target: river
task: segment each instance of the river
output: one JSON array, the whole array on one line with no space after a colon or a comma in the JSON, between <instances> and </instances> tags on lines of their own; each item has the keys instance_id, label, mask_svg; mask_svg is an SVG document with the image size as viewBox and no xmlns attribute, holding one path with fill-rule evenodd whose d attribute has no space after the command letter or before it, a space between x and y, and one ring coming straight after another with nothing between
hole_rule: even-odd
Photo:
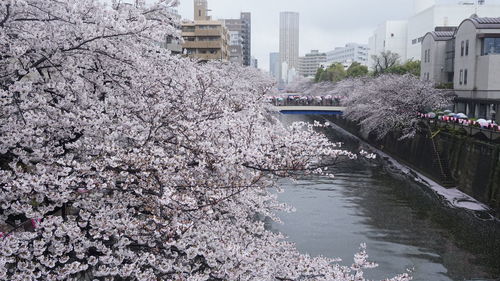
<instances>
[{"instance_id":1,"label":"river","mask_svg":"<svg viewBox=\"0 0 500 281\"><path fill-rule=\"evenodd\" d=\"M285 179L280 182L285 191L279 195L279 200L295 207L296 213L280 213L283 224L272 224L272 228L287 235L289 240L295 243L299 251L314 256L320 255L343 259L342 265L352 264L352 256L362 242L367 244L370 257L379 264L379 268L367 270L365 276L370 279L380 280L413 268L414 281L485 280L500 280L498 253L500 249L488 249L481 237L475 234L485 230L480 228L490 228L492 222L497 230L498 221L483 223L480 217L466 215L469 219L462 219L463 210L446 210L419 188L417 184L400 179L389 173L376 161L355 160L342 162L333 169L334 179L323 177L305 177L297 181ZM358 144L353 142L345 145L350 149L357 149ZM300 117L286 117L286 122ZM334 132L330 132L330 137L335 138ZM492 239L500 239L497 234Z\"/></svg>"}]
</instances>

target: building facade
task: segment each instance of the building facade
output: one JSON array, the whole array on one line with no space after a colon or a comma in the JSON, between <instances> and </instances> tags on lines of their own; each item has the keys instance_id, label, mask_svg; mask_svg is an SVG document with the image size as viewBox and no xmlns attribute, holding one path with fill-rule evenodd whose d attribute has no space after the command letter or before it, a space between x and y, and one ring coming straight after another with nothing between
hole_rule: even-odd
<instances>
[{"instance_id":1,"label":"building facade","mask_svg":"<svg viewBox=\"0 0 500 281\"><path fill-rule=\"evenodd\" d=\"M436 0L414 0L415 11L413 16L406 20L400 21L388 21L378 26L369 40L370 56L379 54L383 51L389 51L398 53L403 61L414 60L422 60L421 55L421 44L424 36L428 31L433 30L437 27L444 27L457 26L465 19L475 14L481 17L497 17L500 13L500 5L489 4L485 4L485 1L475 0L462 1L456 0L456 4L436 4Z\"/></svg>"},{"instance_id":2,"label":"building facade","mask_svg":"<svg viewBox=\"0 0 500 281\"><path fill-rule=\"evenodd\" d=\"M327 58L326 61L333 63L350 63L357 62L363 65L368 66L368 59L369 47L365 44L349 43L342 47L338 47L333 50L326 53Z\"/></svg>"},{"instance_id":3,"label":"building facade","mask_svg":"<svg viewBox=\"0 0 500 281\"><path fill-rule=\"evenodd\" d=\"M252 56L251 58L251 62L250 66L254 68L258 68L258 59Z\"/></svg>"},{"instance_id":4,"label":"building facade","mask_svg":"<svg viewBox=\"0 0 500 281\"><path fill-rule=\"evenodd\" d=\"M378 56L381 52L390 51L399 55L403 61L406 56L406 48L408 21L387 21L378 26L374 33L369 39L368 65L371 69L374 64L373 56Z\"/></svg>"},{"instance_id":5,"label":"building facade","mask_svg":"<svg viewBox=\"0 0 500 281\"><path fill-rule=\"evenodd\" d=\"M471 18L464 21L460 25L455 35L454 87L457 98L457 111L461 111L468 115L480 118L495 119L499 120L496 114L500 104L500 17L498 18Z\"/></svg>"},{"instance_id":6,"label":"building facade","mask_svg":"<svg viewBox=\"0 0 500 281\"><path fill-rule=\"evenodd\" d=\"M279 52L271 52L269 56L269 66L270 66L269 70L271 77L273 77L277 82L280 76L279 72L280 70L280 56Z\"/></svg>"},{"instance_id":7,"label":"building facade","mask_svg":"<svg viewBox=\"0 0 500 281\"><path fill-rule=\"evenodd\" d=\"M436 85L444 85L453 83L454 75L454 54L455 54L453 37L455 32L454 30L443 31L439 30L427 33L422 40L421 55L421 79L434 81Z\"/></svg>"},{"instance_id":8,"label":"building facade","mask_svg":"<svg viewBox=\"0 0 500 281\"><path fill-rule=\"evenodd\" d=\"M293 12L280 12L280 38L279 42L280 48L280 82L285 84L289 82L288 72L289 74L291 69L296 71L298 66L299 50L299 13Z\"/></svg>"},{"instance_id":9,"label":"building facade","mask_svg":"<svg viewBox=\"0 0 500 281\"><path fill-rule=\"evenodd\" d=\"M312 50L312 51L304 56L299 58L298 69L299 76L300 75L306 77L314 77L317 71L321 66L323 64L327 61L327 54L325 53L321 53L317 50Z\"/></svg>"},{"instance_id":10,"label":"building facade","mask_svg":"<svg viewBox=\"0 0 500 281\"><path fill-rule=\"evenodd\" d=\"M450 63L453 70L453 88L456 95L455 104L455 111L464 113L470 117L492 119L499 122L500 118L496 113L500 108L500 18L484 18L472 17L463 21L458 27L451 38L444 40L445 36L442 36L444 43L433 38L433 34L427 34L422 45L422 55L424 59L422 70L422 78L432 80L436 83L440 83L444 77L440 73L444 58L444 68L446 72L450 67ZM453 60L448 59L452 53Z\"/></svg>"},{"instance_id":11,"label":"building facade","mask_svg":"<svg viewBox=\"0 0 500 281\"><path fill-rule=\"evenodd\" d=\"M199 59L200 61L217 60L222 60L226 61L230 59L229 46L229 34L224 24L224 21L219 21L211 20L211 18L208 14L208 7L207 0L194 0L194 21L186 21L182 23L182 36L184 40L182 47L184 54L190 57Z\"/></svg>"},{"instance_id":12,"label":"building facade","mask_svg":"<svg viewBox=\"0 0 500 281\"><path fill-rule=\"evenodd\" d=\"M209 10L208 7L208 0L194 0L194 21L207 21L211 20L211 17L207 15Z\"/></svg>"},{"instance_id":13,"label":"building facade","mask_svg":"<svg viewBox=\"0 0 500 281\"><path fill-rule=\"evenodd\" d=\"M240 63L246 66L250 66L251 62L251 13L241 13L239 19L225 19L224 23L231 37L229 46L230 60L234 62Z\"/></svg>"}]
</instances>

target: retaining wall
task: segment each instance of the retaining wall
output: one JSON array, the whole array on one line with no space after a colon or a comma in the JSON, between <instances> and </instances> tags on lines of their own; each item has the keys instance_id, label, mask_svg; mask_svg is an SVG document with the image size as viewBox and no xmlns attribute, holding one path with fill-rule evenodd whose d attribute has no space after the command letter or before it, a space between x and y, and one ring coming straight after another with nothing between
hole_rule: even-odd
<instances>
[{"instance_id":1,"label":"retaining wall","mask_svg":"<svg viewBox=\"0 0 500 281\"><path fill-rule=\"evenodd\" d=\"M453 134L445 132L440 132L433 138L438 149L441 160L449 171L456 185L461 191L490 206L499 214L500 210L500 145L477 140L471 137ZM328 119L355 135L363 139L372 145L380 149L436 181L441 182L441 173L439 168L434 165L436 158L429 133L424 131L419 133L412 139L400 140L398 135L391 134L380 140L372 136L363 133L359 126L341 117L330 116Z\"/></svg>"}]
</instances>

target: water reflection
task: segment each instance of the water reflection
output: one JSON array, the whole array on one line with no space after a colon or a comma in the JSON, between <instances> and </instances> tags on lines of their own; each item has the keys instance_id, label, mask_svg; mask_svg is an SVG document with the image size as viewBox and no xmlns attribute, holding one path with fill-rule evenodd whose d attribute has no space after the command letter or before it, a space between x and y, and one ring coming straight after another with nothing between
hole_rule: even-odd
<instances>
[{"instance_id":1,"label":"water reflection","mask_svg":"<svg viewBox=\"0 0 500 281\"><path fill-rule=\"evenodd\" d=\"M427 281L470 280L494 280L500 276L500 263L498 259L498 249L492 249L488 254L483 249L484 241L479 240L472 235L469 228L463 226L463 221L457 222L449 212L443 212L427 194L417 191L407 182L397 179L386 173L383 168L361 160L342 163L333 169L336 179L312 177L293 182L289 180L282 180L281 185L285 188L285 192L279 196L280 200L294 206L297 212L289 214L279 214L285 224L281 225L273 224L271 227L288 235L290 240L296 243L299 251L313 255L321 255L342 258L347 266L352 262L352 256L361 242L367 242L369 255L380 265L377 269L367 271L367 278L380 280L389 277L394 273L404 272L406 268L414 268L414 280ZM500 239L497 235L492 239Z\"/></svg>"}]
</instances>

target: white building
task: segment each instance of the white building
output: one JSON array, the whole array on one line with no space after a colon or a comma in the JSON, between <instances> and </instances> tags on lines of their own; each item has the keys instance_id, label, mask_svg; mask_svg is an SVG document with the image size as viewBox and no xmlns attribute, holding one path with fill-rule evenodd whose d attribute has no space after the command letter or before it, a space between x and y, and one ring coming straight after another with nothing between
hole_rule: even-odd
<instances>
[{"instance_id":1,"label":"white building","mask_svg":"<svg viewBox=\"0 0 500 281\"><path fill-rule=\"evenodd\" d=\"M427 33L422 40L421 55L421 79L434 81L436 85L452 84L454 77L454 56L455 52L454 47L454 36L455 30L448 31L435 31Z\"/></svg>"},{"instance_id":2,"label":"white building","mask_svg":"<svg viewBox=\"0 0 500 281\"><path fill-rule=\"evenodd\" d=\"M294 69L296 70L298 66L299 50L299 13L293 12L280 12L280 42L279 40L280 47L280 64L283 68L284 64L288 67L285 69L281 69L280 73L283 75L279 78L283 82L288 80L287 78L289 70Z\"/></svg>"},{"instance_id":3,"label":"white building","mask_svg":"<svg viewBox=\"0 0 500 281\"><path fill-rule=\"evenodd\" d=\"M423 58L421 72L422 78L432 80L437 84L452 78L454 91L456 95L455 106L455 111L464 113L471 117L493 119L500 122L500 117L496 113L500 108L500 18L483 18L471 17L462 22L451 38L447 34L436 32L428 33L424 38L421 53ZM452 69L451 78L448 72Z\"/></svg>"},{"instance_id":4,"label":"white building","mask_svg":"<svg viewBox=\"0 0 500 281\"><path fill-rule=\"evenodd\" d=\"M406 57L406 45L407 39L408 21L386 21L378 26L374 33L372 37L369 38L369 49L368 66L371 67L374 65L372 57L386 51L390 51L399 54L403 61Z\"/></svg>"},{"instance_id":5,"label":"white building","mask_svg":"<svg viewBox=\"0 0 500 281\"><path fill-rule=\"evenodd\" d=\"M333 50L326 53L327 57L327 61L333 63L337 62L342 63L350 63L357 62L363 65L368 66L368 59L369 47L365 44L349 43L342 47L338 47Z\"/></svg>"},{"instance_id":6,"label":"white building","mask_svg":"<svg viewBox=\"0 0 500 281\"><path fill-rule=\"evenodd\" d=\"M480 5L474 0L461 1L455 4L444 4L432 5L436 1L426 0L415 1L417 2L424 2L430 5L426 8L416 14L408 20L407 45L405 60L413 59L414 60L421 60L421 42L424 36L428 31L433 30L437 27L457 26L464 20L475 14L480 17L496 17L500 16L500 5L484 4Z\"/></svg>"},{"instance_id":7,"label":"white building","mask_svg":"<svg viewBox=\"0 0 500 281\"><path fill-rule=\"evenodd\" d=\"M436 0L414 0L415 14L407 20L399 21L388 21L378 26L369 41L370 55L377 55L386 50L400 54L402 61L412 60L421 60L421 41L426 33L438 27L457 26L465 19L475 14L481 17L495 17L500 15L500 5L484 4L484 1L471 0L463 1L458 1L454 4L436 4ZM371 65L371 59L369 64Z\"/></svg>"},{"instance_id":8,"label":"white building","mask_svg":"<svg viewBox=\"0 0 500 281\"><path fill-rule=\"evenodd\" d=\"M495 18L471 18L464 21L460 24L455 35L454 88L457 95L457 111L462 111L468 115L480 118L495 119L495 112L499 110L500 100L500 17Z\"/></svg>"},{"instance_id":9,"label":"white building","mask_svg":"<svg viewBox=\"0 0 500 281\"><path fill-rule=\"evenodd\" d=\"M300 57L299 60L298 71L299 75L306 77L314 77L318 69L321 65L327 61L327 54L325 53L321 53L317 50L312 50L308 55L307 53L304 57Z\"/></svg>"},{"instance_id":10,"label":"white building","mask_svg":"<svg viewBox=\"0 0 500 281\"><path fill-rule=\"evenodd\" d=\"M240 65L243 65L244 61L243 54L243 38L241 32L237 31L230 31L228 32L229 36L229 61L236 63Z\"/></svg>"}]
</instances>

